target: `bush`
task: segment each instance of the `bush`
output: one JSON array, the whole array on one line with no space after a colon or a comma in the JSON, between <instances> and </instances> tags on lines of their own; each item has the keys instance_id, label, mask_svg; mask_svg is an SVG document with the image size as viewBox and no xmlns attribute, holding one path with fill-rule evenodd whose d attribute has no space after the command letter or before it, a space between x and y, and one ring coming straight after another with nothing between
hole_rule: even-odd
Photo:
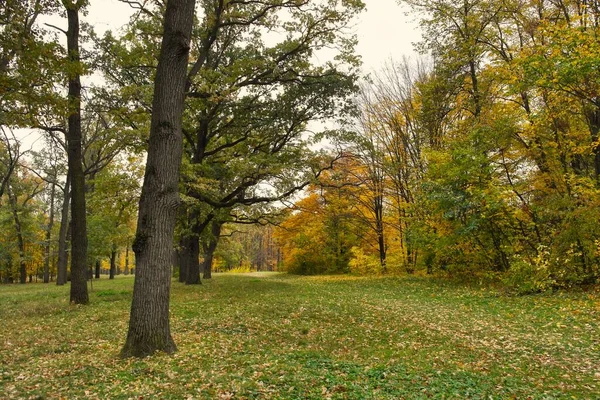
<instances>
[{"instance_id":1,"label":"bush","mask_svg":"<svg viewBox=\"0 0 600 400\"><path fill-rule=\"evenodd\" d=\"M521 258L516 257L511 264L510 268L504 276L502 280L503 284L510 290L520 295L527 294L537 293L549 290L555 287L557 283L553 276L550 261L550 255L548 251L545 247L540 247L537 256L530 262Z\"/></svg>"},{"instance_id":2,"label":"bush","mask_svg":"<svg viewBox=\"0 0 600 400\"><path fill-rule=\"evenodd\" d=\"M351 247L352 258L349 262L350 272L355 274L364 275L368 275L379 274L382 272L380 262L378 257L371 255L365 254L361 248L357 247Z\"/></svg>"}]
</instances>

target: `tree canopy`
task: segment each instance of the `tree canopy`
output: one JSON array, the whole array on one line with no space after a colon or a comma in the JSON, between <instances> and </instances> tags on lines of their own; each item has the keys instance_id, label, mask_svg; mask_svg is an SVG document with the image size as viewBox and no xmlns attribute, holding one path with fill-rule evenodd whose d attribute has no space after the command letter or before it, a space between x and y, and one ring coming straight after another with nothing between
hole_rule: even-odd
<instances>
[{"instance_id":1,"label":"tree canopy","mask_svg":"<svg viewBox=\"0 0 600 400\"><path fill-rule=\"evenodd\" d=\"M5 0L0 8L0 282L71 282L70 302L88 304L88 280L135 271L136 283L129 334L123 355L144 356L158 350L175 351L168 318L171 279L194 285L212 277L212 271L278 270L301 274L423 274L497 282L511 292L523 294L598 283L600 276L600 5L595 1L431 0L399 0L420 23L422 35L416 59L391 60L372 72L362 70L354 26L366 6L361 0L215 0L125 1L135 12L123 29L98 33L86 20L90 1ZM36 146L25 148L27 134L39 137Z\"/></svg>"}]
</instances>

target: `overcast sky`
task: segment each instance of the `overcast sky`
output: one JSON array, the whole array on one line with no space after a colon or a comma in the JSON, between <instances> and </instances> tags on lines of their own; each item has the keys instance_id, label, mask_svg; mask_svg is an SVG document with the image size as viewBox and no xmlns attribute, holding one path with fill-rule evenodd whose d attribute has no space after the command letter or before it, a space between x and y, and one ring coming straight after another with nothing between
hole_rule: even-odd
<instances>
[{"instance_id":1,"label":"overcast sky","mask_svg":"<svg viewBox=\"0 0 600 400\"><path fill-rule=\"evenodd\" d=\"M397 0L364 0L368 9L360 15L355 24L353 29L359 40L357 51L362 57L364 73L380 69L387 60L401 60L403 56L414 56L412 44L420 39L418 24L414 22L414 18L405 16L406 9L397 4ZM134 11L130 6L117 0L91 0L88 15L84 17L85 21L93 25L100 34L109 29L116 30L126 24ZM20 134L26 148L40 146L39 134L30 130L23 130ZM64 25L66 30L66 20L51 20L58 26Z\"/></svg>"},{"instance_id":2,"label":"overcast sky","mask_svg":"<svg viewBox=\"0 0 600 400\"><path fill-rule=\"evenodd\" d=\"M398 5L396 0L364 0L368 9L358 18L354 29L360 41L357 50L362 57L365 71L377 69L386 61L392 58L400 61L404 55L409 56L414 54L412 44L420 39L418 27L413 18L408 17L404 14L407 9ZM129 18L133 11L130 6L117 0L92 0L86 21L92 24L100 31L117 28L127 23Z\"/></svg>"}]
</instances>

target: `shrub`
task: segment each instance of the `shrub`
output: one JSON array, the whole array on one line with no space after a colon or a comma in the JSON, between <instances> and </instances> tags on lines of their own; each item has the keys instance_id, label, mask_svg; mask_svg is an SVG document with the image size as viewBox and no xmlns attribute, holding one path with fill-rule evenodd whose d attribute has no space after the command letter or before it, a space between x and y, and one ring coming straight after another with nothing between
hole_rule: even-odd
<instances>
[{"instance_id":1,"label":"shrub","mask_svg":"<svg viewBox=\"0 0 600 400\"><path fill-rule=\"evenodd\" d=\"M369 275L378 274L382 272L380 262L378 257L371 255L365 254L361 248L357 247L352 247L351 249L352 257L349 263L351 273L362 275Z\"/></svg>"}]
</instances>

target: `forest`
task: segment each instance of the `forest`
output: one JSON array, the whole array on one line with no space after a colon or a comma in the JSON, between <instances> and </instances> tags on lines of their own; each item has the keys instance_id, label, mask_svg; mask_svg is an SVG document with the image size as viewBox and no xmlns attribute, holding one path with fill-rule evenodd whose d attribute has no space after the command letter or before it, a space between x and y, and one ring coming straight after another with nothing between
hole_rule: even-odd
<instances>
[{"instance_id":1,"label":"forest","mask_svg":"<svg viewBox=\"0 0 600 400\"><path fill-rule=\"evenodd\" d=\"M426 278L445 288L455 282L488 286L508 297L597 291L600 267L600 2L595 0L399 0L423 30L417 57L391 60L372 72L363 70L353 26L368 5L358 0L120 0L134 10L127 26L99 33L87 20L90 0L3 0L0 9L0 294L53 285L52 294L68 286L67 304L93 306L106 279L121 288L126 277L135 276L127 340L120 353L124 358L176 352L169 317L171 289L183 296L192 296L192 290L217 290L213 272L282 272L323 277L276 277L285 285L335 283L366 279L376 292L378 279L402 279L418 288ZM239 283L224 278L232 294ZM107 286L108 298L122 299ZM403 38L384 38L392 46Z\"/></svg>"},{"instance_id":2,"label":"forest","mask_svg":"<svg viewBox=\"0 0 600 400\"><path fill-rule=\"evenodd\" d=\"M382 274L415 272L495 275L521 293L597 282L599 274L598 187L600 168L600 132L598 3L585 1L410 1L406 2L420 18L423 34L420 60L392 60L368 75L361 71L354 38L346 29L364 6L359 0L322 3L306 1L201 1L191 37L182 126L183 154L178 181L180 200L175 231L173 264L181 281L195 284L215 270L281 270L304 274L335 273ZM130 4L139 8L123 31L98 36L88 24L64 29L42 21L50 15L85 12L85 2L7 1L2 7L2 54L1 229L0 280L5 283L38 280L64 284L77 247L85 275L128 273L134 268L133 244L148 142L154 79L159 56L164 6L161 1ZM25 129L38 134L37 145L27 149L18 134ZM73 81L91 77L75 91Z\"/></svg>"},{"instance_id":3,"label":"forest","mask_svg":"<svg viewBox=\"0 0 600 400\"><path fill-rule=\"evenodd\" d=\"M373 0L118 0L132 11L128 24L104 30L90 22L96 0L3 0L0 9L0 398L57 398L384 399L595 398L600 386L598 337L600 316L600 2L591 0L397 0L389 13L408 12L422 30L416 57L391 59L372 71L363 68L356 25ZM391 48L404 38L382 38Z\"/></svg>"}]
</instances>

